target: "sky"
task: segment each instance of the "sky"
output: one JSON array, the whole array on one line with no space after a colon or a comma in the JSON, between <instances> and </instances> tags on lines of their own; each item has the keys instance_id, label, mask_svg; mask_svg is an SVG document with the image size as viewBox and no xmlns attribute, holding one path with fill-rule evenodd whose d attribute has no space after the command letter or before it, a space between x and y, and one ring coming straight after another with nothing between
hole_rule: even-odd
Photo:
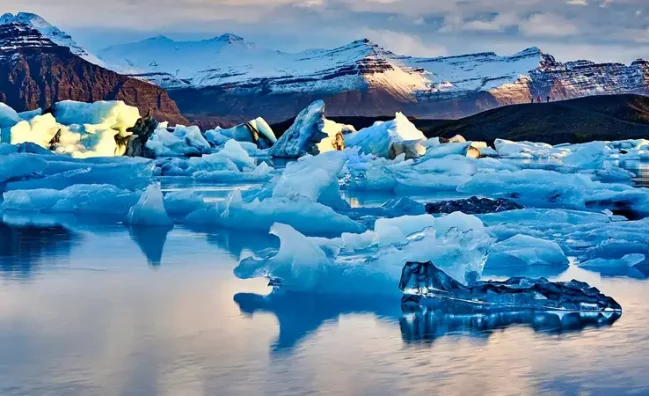
<instances>
[{"instance_id":1,"label":"sky","mask_svg":"<svg viewBox=\"0 0 649 396\"><path fill-rule=\"evenodd\" d=\"M227 32L237 34L261 46L288 51L339 46L360 38L367 38L397 53L416 56L438 56L490 51L505 55L515 53L525 48L536 46L562 60L590 59L596 61L630 62L638 58L649 58L649 0L109 0L1 0L0 12L33 12L72 35L75 40L95 52L105 46L144 39L151 36L163 34L177 40L209 38Z\"/></svg>"}]
</instances>

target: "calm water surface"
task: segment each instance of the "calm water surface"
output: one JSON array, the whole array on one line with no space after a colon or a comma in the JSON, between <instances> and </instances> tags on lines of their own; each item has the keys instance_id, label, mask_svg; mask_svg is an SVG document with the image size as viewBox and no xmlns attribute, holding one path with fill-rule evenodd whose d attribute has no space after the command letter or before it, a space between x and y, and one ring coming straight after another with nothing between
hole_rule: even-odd
<instances>
[{"instance_id":1,"label":"calm water surface","mask_svg":"<svg viewBox=\"0 0 649 396\"><path fill-rule=\"evenodd\" d=\"M241 281L231 273L241 255L277 246L277 241L267 235L177 227L171 231L132 229L119 225L92 224L72 218L23 217L6 214L0 225L0 395L302 395L306 394L351 395L487 394L492 395L594 395L649 394L649 280L640 272L633 277L605 277L573 267L552 279L587 281L618 300L624 308L624 315L610 326L569 329L541 328L530 323L496 327L447 317L415 329L401 314L399 298L359 299L271 294L264 280ZM228 189L212 186L193 186L203 191L210 191L214 200L222 199ZM347 197L360 206L383 203L380 197ZM182 182L166 181L165 190L187 188ZM24 226L37 220L40 226Z\"/></svg>"}]
</instances>

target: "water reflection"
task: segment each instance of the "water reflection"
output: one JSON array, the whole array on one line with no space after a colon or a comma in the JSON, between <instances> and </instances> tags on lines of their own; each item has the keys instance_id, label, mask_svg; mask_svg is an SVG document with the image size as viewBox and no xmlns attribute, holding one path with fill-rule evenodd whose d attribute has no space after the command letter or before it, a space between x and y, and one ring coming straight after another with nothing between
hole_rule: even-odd
<instances>
[{"instance_id":1,"label":"water reflection","mask_svg":"<svg viewBox=\"0 0 649 396\"><path fill-rule=\"evenodd\" d=\"M168 235L172 228L164 227L153 227L131 226L128 228L129 234L134 243L138 246L147 259L149 264L154 267L157 267L161 265L164 248Z\"/></svg>"},{"instance_id":2,"label":"water reflection","mask_svg":"<svg viewBox=\"0 0 649 396\"><path fill-rule=\"evenodd\" d=\"M46 258L54 256L69 256L72 248L73 242L79 235L61 226L55 225L42 227L27 224L14 226L0 222L0 271L24 278L29 277L36 266L44 262Z\"/></svg>"},{"instance_id":3,"label":"water reflection","mask_svg":"<svg viewBox=\"0 0 649 396\"><path fill-rule=\"evenodd\" d=\"M401 316L400 304L398 298L359 297L327 296L305 293L296 293L277 290L266 296L246 293L235 294L234 300L239 306L241 312L251 317L256 313L272 313L277 319L279 323L279 335L277 339L271 346L271 352L289 351L311 334L318 330L326 322L337 321L341 315L368 313L396 323Z\"/></svg>"},{"instance_id":4,"label":"water reflection","mask_svg":"<svg viewBox=\"0 0 649 396\"><path fill-rule=\"evenodd\" d=\"M406 344L417 343L428 344L442 337L453 335L457 335L488 339L495 330L501 330L514 326L524 326L545 334L556 334L581 331L587 328L600 328L610 326L622 316L619 314L540 312L529 311L515 312L498 312L490 314L476 314L458 315L449 310L439 310L423 312L402 307L398 298L382 298L325 296L303 293L296 293L277 290L266 296L247 293L235 294L234 299L242 313L250 317L258 313L272 313L279 323L279 337L270 345L271 353L290 352L304 340L326 323L336 322L342 315L357 314L371 314L384 321L399 324L402 339Z\"/></svg>"},{"instance_id":5,"label":"water reflection","mask_svg":"<svg viewBox=\"0 0 649 396\"><path fill-rule=\"evenodd\" d=\"M404 315L400 321L402 337L406 343L431 343L442 337L450 335L460 335L478 338L489 338L494 330L502 330L514 326L524 326L545 334L557 334L573 332L579 332L587 328L597 328L611 326L621 317L621 313L607 313L551 312L524 311L516 312L496 312L488 314L473 314L459 315L449 310L438 310L430 311L412 310L404 306Z\"/></svg>"}]
</instances>

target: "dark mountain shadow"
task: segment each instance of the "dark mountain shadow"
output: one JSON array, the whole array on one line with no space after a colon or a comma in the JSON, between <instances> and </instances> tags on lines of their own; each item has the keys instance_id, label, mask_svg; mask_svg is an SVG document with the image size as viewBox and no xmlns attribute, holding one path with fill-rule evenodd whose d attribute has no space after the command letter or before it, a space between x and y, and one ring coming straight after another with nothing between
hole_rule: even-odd
<instances>
[{"instance_id":1,"label":"dark mountain shadow","mask_svg":"<svg viewBox=\"0 0 649 396\"><path fill-rule=\"evenodd\" d=\"M290 352L302 341L321 327L326 322L337 321L341 315L368 313L389 321L397 322L401 316L400 303L398 297L374 297L321 295L287 292L276 290L267 296L245 293L236 294L233 299L239 306L242 313L251 317L256 313L271 313L276 316L279 323L279 335L277 339L271 346L271 353Z\"/></svg>"},{"instance_id":2,"label":"dark mountain shadow","mask_svg":"<svg viewBox=\"0 0 649 396\"><path fill-rule=\"evenodd\" d=\"M168 235L172 228L173 227L153 227L135 226L133 225L128 227L130 237L133 241L140 249L147 259L149 264L154 267L158 267L161 265L165 243Z\"/></svg>"},{"instance_id":3,"label":"dark mountain shadow","mask_svg":"<svg viewBox=\"0 0 649 396\"><path fill-rule=\"evenodd\" d=\"M0 272L23 278L29 278L35 269L46 261L48 257L57 256L69 256L74 242L80 235L71 231L60 225L39 226L35 225L10 225L0 221Z\"/></svg>"},{"instance_id":4,"label":"dark mountain shadow","mask_svg":"<svg viewBox=\"0 0 649 396\"><path fill-rule=\"evenodd\" d=\"M621 317L621 313L602 314L598 313L524 311L516 312L495 312L488 314L475 314L459 315L449 310L436 310L431 312L415 311L408 312L404 308L404 315L400 321L401 332L404 342L411 344L430 344L440 338L447 336L466 336L481 339L489 338L493 332L506 329L514 326L531 328L536 332L554 335L568 333L580 332L587 328L600 328L610 326Z\"/></svg>"}]
</instances>

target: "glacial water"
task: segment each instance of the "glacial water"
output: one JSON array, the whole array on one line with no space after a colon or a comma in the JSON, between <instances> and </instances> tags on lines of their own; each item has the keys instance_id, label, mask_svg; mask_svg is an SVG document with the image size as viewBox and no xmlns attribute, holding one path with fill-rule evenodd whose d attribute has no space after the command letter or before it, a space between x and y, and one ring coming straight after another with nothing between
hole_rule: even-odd
<instances>
[{"instance_id":1,"label":"glacial water","mask_svg":"<svg viewBox=\"0 0 649 396\"><path fill-rule=\"evenodd\" d=\"M263 281L240 281L231 272L243 250L258 251L275 243L270 237L230 232L206 232L178 227L170 232L141 232L118 225L94 225L70 222L67 226L0 226L0 395L46 394L64 395L144 394L191 395L418 394L514 394L641 394L649 392L647 352L649 348L649 280L624 277L610 278L573 268L555 278L586 280L617 299L624 308L623 316L611 326L579 329L546 329L523 324L491 329L477 323L459 324L450 316L419 331L403 320L398 299L362 300L307 296L287 298L280 295L263 298L270 291ZM22 219L5 217L14 224Z\"/></svg>"},{"instance_id":2,"label":"glacial water","mask_svg":"<svg viewBox=\"0 0 649 396\"><path fill-rule=\"evenodd\" d=\"M431 321L412 320L402 314L399 297L362 299L328 296L272 294L264 279L240 281L232 273L241 256L278 246L278 241L270 235L178 226L170 231L113 224L113 219L4 213L0 226L0 395L306 395L480 394L507 395L594 395L649 394L649 359L649 269L636 269L625 276L608 277L571 266L566 272L550 274L553 280L577 279L591 283L623 305L623 316L611 324L597 327L584 322L561 328L539 324L539 320L512 324L492 323L487 319L440 316ZM189 182L181 177L162 179L164 192L191 189L201 191L208 201L223 200L234 186ZM376 206L393 197L379 194L344 193L352 206ZM460 197L456 193L410 197L423 202ZM647 183L644 167L627 166L638 174L637 184Z\"/></svg>"}]
</instances>

